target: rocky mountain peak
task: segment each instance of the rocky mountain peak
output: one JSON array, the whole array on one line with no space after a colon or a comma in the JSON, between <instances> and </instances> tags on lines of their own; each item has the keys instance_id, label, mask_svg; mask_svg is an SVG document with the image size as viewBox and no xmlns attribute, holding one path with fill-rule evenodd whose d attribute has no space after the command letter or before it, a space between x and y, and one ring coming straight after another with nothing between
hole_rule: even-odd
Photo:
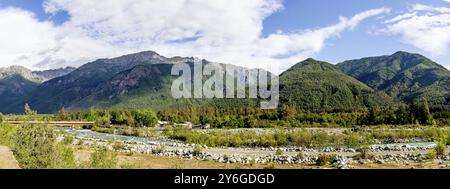
<instances>
[{"instance_id":1,"label":"rocky mountain peak","mask_svg":"<svg viewBox=\"0 0 450 189\"><path fill-rule=\"evenodd\" d=\"M111 59L106 59L105 61L106 63L119 64L126 64L138 62L159 62L163 61L167 59L166 57L162 56L157 53L153 51L144 51L142 52L131 54L126 55Z\"/></svg>"},{"instance_id":2,"label":"rocky mountain peak","mask_svg":"<svg viewBox=\"0 0 450 189\"><path fill-rule=\"evenodd\" d=\"M38 81L42 79L42 78L35 76L32 72L32 71L22 66L20 66L14 65L16 66L11 66L3 68L0 68L0 79L3 79L12 76L19 75L29 80Z\"/></svg>"}]
</instances>

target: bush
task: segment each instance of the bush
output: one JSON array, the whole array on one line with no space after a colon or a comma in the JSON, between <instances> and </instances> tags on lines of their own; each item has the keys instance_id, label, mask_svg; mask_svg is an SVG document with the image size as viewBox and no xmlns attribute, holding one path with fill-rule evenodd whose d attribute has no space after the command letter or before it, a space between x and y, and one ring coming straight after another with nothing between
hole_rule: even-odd
<instances>
[{"instance_id":1,"label":"bush","mask_svg":"<svg viewBox=\"0 0 450 189\"><path fill-rule=\"evenodd\" d=\"M368 146L364 146L360 148L359 151L360 155L359 153L359 157L363 159L367 159L370 158L370 154L369 153L370 151Z\"/></svg>"},{"instance_id":2,"label":"bush","mask_svg":"<svg viewBox=\"0 0 450 189\"><path fill-rule=\"evenodd\" d=\"M322 166L330 164L336 161L336 159L337 159L335 154L328 155L326 154L320 154L316 161L316 163L318 166Z\"/></svg>"},{"instance_id":3,"label":"bush","mask_svg":"<svg viewBox=\"0 0 450 189\"><path fill-rule=\"evenodd\" d=\"M71 168L75 167L75 159L71 148L62 143L58 144L56 141L56 136L52 129L45 125L38 125L28 124L19 127L14 137L14 144L13 151L16 158L22 168L29 169L58 168Z\"/></svg>"},{"instance_id":4,"label":"bush","mask_svg":"<svg viewBox=\"0 0 450 189\"><path fill-rule=\"evenodd\" d=\"M200 156L202 153L203 148L201 146L197 145L196 145L193 150L193 155L196 156Z\"/></svg>"},{"instance_id":5,"label":"bush","mask_svg":"<svg viewBox=\"0 0 450 189\"><path fill-rule=\"evenodd\" d=\"M283 155L283 151L281 149L277 149L275 153L275 155L279 156Z\"/></svg>"},{"instance_id":6,"label":"bush","mask_svg":"<svg viewBox=\"0 0 450 189\"><path fill-rule=\"evenodd\" d=\"M93 153L91 154L90 159L89 167L93 169L115 169L118 167L117 164L118 160L117 159L117 155L115 152L108 150L105 148L100 148Z\"/></svg>"},{"instance_id":7,"label":"bush","mask_svg":"<svg viewBox=\"0 0 450 189\"><path fill-rule=\"evenodd\" d=\"M110 118L105 116L103 117L98 117L96 120L95 118L94 127L110 127L111 121L110 123Z\"/></svg>"},{"instance_id":8,"label":"bush","mask_svg":"<svg viewBox=\"0 0 450 189\"><path fill-rule=\"evenodd\" d=\"M426 154L426 158L429 160L432 160L436 158L436 152L434 151L430 151Z\"/></svg>"},{"instance_id":9,"label":"bush","mask_svg":"<svg viewBox=\"0 0 450 189\"><path fill-rule=\"evenodd\" d=\"M123 142L117 141L112 145L112 147L115 151L119 151L125 149L125 144Z\"/></svg>"},{"instance_id":10,"label":"bush","mask_svg":"<svg viewBox=\"0 0 450 189\"><path fill-rule=\"evenodd\" d=\"M4 116L1 112L0 114L0 124L2 124L4 120Z\"/></svg>"},{"instance_id":11,"label":"bush","mask_svg":"<svg viewBox=\"0 0 450 189\"><path fill-rule=\"evenodd\" d=\"M63 144L67 145L71 145L73 143L74 139L74 137L69 135L66 135L62 141Z\"/></svg>"},{"instance_id":12,"label":"bush","mask_svg":"<svg viewBox=\"0 0 450 189\"><path fill-rule=\"evenodd\" d=\"M436 146L435 149L434 149L437 156L443 156L445 154L446 146L445 142L442 140L443 141L439 141Z\"/></svg>"},{"instance_id":13,"label":"bush","mask_svg":"<svg viewBox=\"0 0 450 189\"><path fill-rule=\"evenodd\" d=\"M154 127L156 124L158 120L156 113L150 110L142 110L140 111L135 111L135 119L138 124L138 126L145 127Z\"/></svg>"}]
</instances>

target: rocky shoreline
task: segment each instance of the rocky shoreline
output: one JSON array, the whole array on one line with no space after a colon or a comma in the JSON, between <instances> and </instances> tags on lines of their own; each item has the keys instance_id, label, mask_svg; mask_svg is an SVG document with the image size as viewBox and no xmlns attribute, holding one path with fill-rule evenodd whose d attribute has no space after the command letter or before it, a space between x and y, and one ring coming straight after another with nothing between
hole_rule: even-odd
<instances>
[{"instance_id":1,"label":"rocky shoreline","mask_svg":"<svg viewBox=\"0 0 450 189\"><path fill-rule=\"evenodd\" d=\"M235 163L244 164L310 164L315 164L320 155L327 154L331 154L335 155L334 160L331 162L334 168L345 169L351 168L351 164L357 164L378 163L378 164L406 162L423 162L428 160L427 154L413 153L415 151L421 151L433 149L435 145L429 144L418 146L403 144L382 146L384 145L376 145L368 147L370 152L386 152L390 154L374 155L368 159L361 159L355 156L358 155L357 149L349 148L334 148L330 147L318 149L298 148L293 147L285 148L262 148L257 150L273 153L260 155L250 155L236 154L232 155L222 154L218 154L206 152L208 147L203 145L201 151L196 151L194 144L185 144L174 142L155 142L151 143L133 142L127 142L119 141L113 142L106 140L81 137L75 137L74 144L79 144L81 139L83 144L93 148L98 148L105 147L111 150L115 150L124 153L133 153L150 154L159 156L172 157L186 159L195 159L205 161L212 161L231 164ZM439 158L444 161L449 161L450 157L448 155ZM285 152L287 154L276 155L277 151ZM349 153L346 155L342 155L343 152ZM249 150L240 148L241 151ZM120 149L116 149L119 143ZM229 149L232 151L238 149Z\"/></svg>"}]
</instances>

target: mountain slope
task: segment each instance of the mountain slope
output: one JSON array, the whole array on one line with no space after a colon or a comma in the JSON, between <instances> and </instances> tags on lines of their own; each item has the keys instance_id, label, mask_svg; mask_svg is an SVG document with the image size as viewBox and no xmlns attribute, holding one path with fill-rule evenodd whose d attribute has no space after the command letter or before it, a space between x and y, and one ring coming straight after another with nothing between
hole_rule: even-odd
<instances>
[{"instance_id":1,"label":"mountain slope","mask_svg":"<svg viewBox=\"0 0 450 189\"><path fill-rule=\"evenodd\" d=\"M85 110L91 107L104 108L120 107L121 108L151 108L155 109L184 106L201 105L225 106L229 107L236 106L244 106L255 105L256 100L234 99L230 100L222 99L209 100L199 99L183 99L177 100L172 98L171 91L172 81L177 78L171 75L172 64L187 63L193 68L195 62L200 62L203 64L211 64L224 67L225 65L192 58L186 58L178 57L168 58L161 56L151 51L147 51L111 59L101 59L84 65L70 73L64 76L53 79L46 82L41 85L34 91L20 101L9 106L7 110L14 113L21 112L24 103L28 103L40 113L53 113L64 107L69 110Z\"/></svg>"},{"instance_id":2,"label":"mountain slope","mask_svg":"<svg viewBox=\"0 0 450 189\"><path fill-rule=\"evenodd\" d=\"M10 105L12 103L19 101L25 95L29 93L35 89L39 84L42 78L36 76L32 74L32 71L26 68L19 66L12 66L5 68L0 68L0 111L5 107Z\"/></svg>"},{"instance_id":3,"label":"mountain slope","mask_svg":"<svg viewBox=\"0 0 450 189\"><path fill-rule=\"evenodd\" d=\"M39 71L32 71L33 75L44 79L44 81L46 81L55 78L63 76L68 74L76 69L77 68L71 67L67 67L65 68L53 69L49 70Z\"/></svg>"},{"instance_id":4,"label":"mountain slope","mask_svg":"<svg viewBox=\"0 0 450 189\"><path fill-rule=\"evenodd\" d=\"M381 105L388 104L392 104L392 99L383 93L378 93L366 85L351 77L346 75L340 71L333 65L325 62L317 61L313 59L308 59L297 64L280 75L280 94L281 102L285 104L290 104L307 111L336 111L341 110L350 111L364 108L368 106L376 104Z\"/></svg>"},{"instance_id":5,"label":"mountain slope","mask_svg":"<svg viewBox=\"0 0 450 189\"><path fill-rule=\"evenodd\" d=\"M337 65L339 69L365 83L371 87L378 90L383 91L393 97L406 102L416 98L425 97L429 100L432 106L448 106L450 99L450 72L442 66L421 55L404 52L398 52L390 56L384 56L364 58L363 59L346 61Z\"/></svg>"}]
</instances>

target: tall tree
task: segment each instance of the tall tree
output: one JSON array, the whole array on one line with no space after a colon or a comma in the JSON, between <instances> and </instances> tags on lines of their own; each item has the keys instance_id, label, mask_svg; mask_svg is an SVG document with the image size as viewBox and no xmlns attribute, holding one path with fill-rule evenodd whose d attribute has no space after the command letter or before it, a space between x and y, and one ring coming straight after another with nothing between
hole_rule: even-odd
<instances>
[{"instance_id":1,"label":"tall tree","mask_svg":"<svg viewBox=\"0 0 450 189\"><path fill-rule=\"evenodd\" d=\"M25 115L33 115L37 114L37 112L32 110L28 103L27 102L24 106L24 111Z\"/></svg>"},{"instance_id":2,"label":"tall tree","mask_svg":"<svg viewBox=\"0 0 450 189\"><path fill-rule=\"evenodd\" d=\"M431 125L433 122L433 118L430 112L429 106L428 104L428 100L424 97L423 96L420 100L418 107L418 115L420 123L423 124Z\"/></svg>"}]
</instances>

